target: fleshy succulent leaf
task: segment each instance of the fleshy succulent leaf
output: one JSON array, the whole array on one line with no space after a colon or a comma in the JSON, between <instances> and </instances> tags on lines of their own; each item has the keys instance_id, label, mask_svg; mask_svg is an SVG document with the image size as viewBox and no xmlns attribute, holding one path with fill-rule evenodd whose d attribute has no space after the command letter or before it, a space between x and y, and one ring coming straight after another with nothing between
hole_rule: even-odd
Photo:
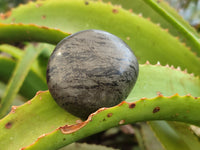
<instances>
[{"instance_id":1,"label":"fleshy succulent leaf","mask_svg":"<svg viewBox=\"0 0 200 150\"><path fill-rule=\"evenodd\" d=\"M38 92L36 96L30 101L19 107L13 106L11 111L9 115L0 120L1 127L0 128L1 132L0 139L3 139L0 143L2 149L14 149L12 148L18 149L26 145L30 144L40 136L46 133L48 133L57 128L66 124L70 125L76 123L77 118L68 113L64 110L59 107L52 98L48 91L43 93ZM3 141L7 136L9 136L7 140ZM20 136L21 138L18 137Z\"/></svg>"},{"instance_id":2,"label":"fleshy succulent leaf","mask_svg":"<svg viewBox=\"0 0 200 150\"><path fill-rule=\"evenodd\" d=\"M155 134L152 130L150 126L145 122L140 122L142 123L136 123L134 126L135 135L136 135L139 145L139 147L142 149L146 149L144 148L151 150L165 150L162 144L155 135Z\"/></svg>"},{"instance_id":3,"label":"fleshy succulent leaf","mask_svg":"<svg viewBox=\"0 0 200 150\"><path fill-rule=\"evenodd\" d=\"M195 31L195 29L190 26L188 22L183 19L178 13L176 13L178 12L168 5L166 1L160 0L161 1L153 0L133 0L135 1L129 0L125 0L127 1L121 0L102 0L105 2L111 2L112 4L119 5L128 10L134 13L139 14L140 14L146 18L148 18L152 20L155 24L158 24L165 29L168 29L170 33L177 37L178 36L182 42L186 42L187 45L190 46L193 51L198 53L199 55L200 53L199 48L199 44L195 45L196 41L195 39L197 39L198 44L199 42L198 38L200 38L199 34ZM193 36L193 40L192 42L190 36Z\"/></svg>"},{"instance_id":4,"label":"fleshy succulent leaf","mask_svg":"<svg viewBox=\"0 0 200 150\"><path fill-rule=\"evenodd\" d=\"M46 90L48 89L45 81L32 69L31 69L28 74L19 92L21 92L19 93L25 97L25 98L29 99L33 97L38 90ZM13 60L9 58L0 56L0 66L4 66L2 67L0 67L0 77L2 82L7 83L9 80L11 76L13 71L14 71L16 65L16 61Z\"/></svg>"},{"instance_id":5,"label":"fleshy succulent leaf","mask_svg":"<svg viewBox=\"0 0 200 150\"><path fill-rule=\"evenodd\" d=\"M135 97L131 96L126 100L129 102L124 102L117 106L106 109L101 109L94 114L86 121L81 123L79 119L70 115L59 107L52 98L48 91L40 93L30 101L23 105L17 108L13 107L11 113L0 121L0 127L2 131L1 138L0 136L1 145L6 144L3 146L7 147L9 145L2 139L6 139L3 137L11 137L15 135L15 138L18 138L19 132L26 132L24 129L27 124L31 124L29 127L29 131L34 131L34 136L32 132L28 132L24 136L30 136L32 139L23 138L23 141L17 140L11 139L10 143L13 141L13 145L9 144L11 146L18 147L18 148L26 146L32 143L36 138L40 136L37 142L30 147L37 149L56 149L92 134L108 129L108 128L126 123L133 123L137 121L141 121L161 119L181 121L195 124L196 125L200 125L198 121L199 118L194 115L199 113L198 112L200 106L200 102L199 98L188 95L186 96L180 96L176 95L169 97L165 97L155 92L155 96L149 93L144 84L148 82L153 87L161 81L166 83L160 85L163 90L162 92L167 95L168 87L165 85L169 82L173 87L177 87L173 84L177 84L180 86L190 81L192 86L183 90L187 93L193 88L196 89L196 84L200 83L198 78L190 75L179 70L161 66L159 65L154 66L147 64L149 65L140 65L140 73L144 80L142 82L139 77L137 84L131 94L134 93L139 96ZM169 74L167 73L174 74L176 81L171 82L162 74ZM14 122L8 130L5 125L10 122ZM147 97L156 97L151 99L143 98L143 94ZM179 92L183 95L182 89L178 88L177 92ZM56 120L62 117L66 119L61 119L62 123ZM155 80L150 80L148 79L155 76ZM142 99L138 101L135 101L137 97ZM145 93L142 93L136 89L138 88ZM193 95L198 96L198 94L194 92ZM51 111L59 109L59 112ZM39 116L32 118L27 116ZM71 134L64 134L61 132L69 133ZM67 122L71 120L71 124ZM31 125L34 121L35 125ZM16 121L14 120L20 120L20 122ZM98 124L98 131L96 127ZM56 126L53 125L57 122ZM75 123L79 124L73 125ZM56 117L52 116L56 115Z\"/></svg>"},{"instance_id":6,"label":"fleshy succulent leaf","mask_svg":"<svg viewBox=\"0 0 200 150\"><path fill-rule=\"evenodd\" d=\"M11 43L25 41L47 42L48 43L56 44L61 40L71 34L63 32L57 29L54 29L43 26L40 26L32 24L28 24L28 25L20 23L18 24L4 24L0 23L0 43Z\"/></svg>"},{"instance_id":7,"label":"fleshy succulent leaf","mask_svg":"<svg viewBox=\"0 0 200 150\"><path fill-rule=\"evenodd\" d=\"M200 74L200 62L199 58L192 53L189 49L179 42L179 40L173 37L165 30L164 30L147 19L145 19L139 15L136 15L116 6L108 5L104 3L100 2L89 2L89 5L82 0L67 0L59 1L50 0L46 1L40 1L21 6L15 9L13 9L8 18L1 22L8 23L14 22L16 23L20 23L22 22L27 24L32 23L37 24L41 26L47 26L53 28L58 28L64 31L71 32L73 33L81 30L90 29L99 29L107 31L116 35L121 38L128 43L128 44L134 51L140 63L143 63L147 60L154 64L158 61L163 65L167 64L174 65L175 67L179 66L183 69L187 68L190 73ZM169 44L166 44L166 40Z\"/></svg>"},{"instance_id":8,"label":"fleshy succulent leaf","mask_svg":"<svg viewBox=\"0 0 200 150\"><path fill-rule=\"evenodd\" d=\"M181 123L179 122L175 122L155 121L151 121L150 124L152 129L159 140L162 143L166 150L175 150L179 149L184 150L198 150L200 147L200 143L198 138L191 130L188 124Z\"/></svg>"},{"instance_id":9,"label":"fleshy succulent leaf","mask_svg":"<svg viewBox=\"0 0 200 150\"><path fill-rule=\"evenodd\" d=\"M33 46L28 46L30 47L27 47L26 51L24 54L24 55L18 63L12 76L12 77L9 82L6 90L1 100L0 109L0 117L2 117L6 114L10 107L14 99L27 75L34 61L40 53L42 50L43 49L39 49L35 50Z\"/></svg>"},{"instance_id":10,"label":"fleshy succulent leaf","mask_svg":"<svg viewBox=\"0 0 200 150\"><path fill-rule=\"evenodd\" d=\"M0 42L5 43L9 43L27 41L47 42L52 44L56 44L69 34L56 29L55 27L65 31L74 32L86 29L99 29L108 31L118 36L128 43L135 53L141 64L148 60L154 64L158 61L160 61L157 65L153 66L148 64L144 65L140 65L140 74L138 82L126 101L114 107L101 109L89 117L87 121L82 122L77 118L69 114L57 106L48 92L39 93L30 101L19 107L14 107L8 116L0 120L0 128L2 132L0 136L0 142L4 149L8 149L12 147L26 149L56 149L84 137L109 128L113 126L140 121L155 120L160 120L162 119L180 121L194 124L200 126L199 122L198 113L200 102L200 83L199 78L180 70L181 69L187 69L189 73L193 73L197 76L200 75L200 60L198 57L200 54L200 46L199 35L183 19L179 18L177 13L162 1L152 0L145 0L125 1L119 0L111 1L115 4L120 2L124 8L131 8L132 10L126 11L119 6L115 6L101 2L97 2L81 0L65 0L61 1L46 0L27 4L0 15L1 19L0 28ZM160 121L154 121L149 123L152 128L155 132L157 137L162 143L166 149L177 149L177 143L184 143L180 147L188 149L199 149L199 143L196 137L189 130L187 124L178 124L179 128L177 129L176 123ZM44 52L38 60L34 62L27 77L29 80L29 73L38 76L41 81L44 82L45 66L49 55ZM2 80L9 80L5 74L10 75L9 71L11 71L16 60L0 57L0 65L10 62L0 69ZM10 54L18 60L23 59L20 52L9 45L0 45L0 50ZM159 63L174 65L177 69L172 66L161 67ZM23 89L23 93L30 92L30 87ZM165 138L166 134L173 138L166 140ZM178 35L177 39L171 36L167 31L176 36ZM18 135L22 133L24 134L19 140ZM29 131L26 130L27 124L30 128ZM163 27L168 29L159 28L159 24ZM136 16L132 11L140 14ZM4 67L9 66L8 71ZM141 17L143 13L146 18ZM96 129L97 124L101 126ZM53 120L51 117L57 116ZM193 52L197 53L198 56L196 56ZM6 136L9 140L5 141ZM152 23L158 23L158 26ZM40 83L40 80L34 83ZM30 119L29 116L35 116ZM191 46L188 48L184 45ZM52 112L55 108L56 112ZM27 136L31 138L26 139ZM24 85L26 85L25 79ZM19 90L19 87L15 89Z\"/></svg>"},{"instance_id":11,"label":"fleshy succulent leaf","mask_svg":"<svg viewBox=\"0 0 200 150\"><path fill-rule=\"evenodd\" d=\"M88 136L95 133L108 129L112 127L129 123L132 123L140 121L153 120L166 120L179 121L191 123L200 126L199 122L200 119L195 116L200 108L200 98L196 98L189 96L183 96L183 97L176 95L169 97L159 96L155 98L151 99L142 99L136 102L132 103L123 102L117 106L110 108L104 108L100 109L89 117L86 121L73 125L66 125L58 128L52 132L48 134L46 134L41 137L34 143L27 147L22 148L27 150L36 149L48 149L50 150L57 149L67 144L69 144L80 139ZM178 107L175 105L182 105L182 107ZM191 107L187 108L189 104ZM95 127L98 125L98 128Z\"/></svg>"},{"instance_id":12,"label":"fleshy succulent leaf","mask_svg":"<svg viewBox=\"0 0 200 150\"><path fill-rule=\"evenodd\" d=\"M9 45L5 44L1 44L3 45L0 45L0 52L2 52L12 55L10 56L16 59L21 59L19 58L23 57L23 51L20 49L16 47Z\"/></svg>"},{"instance_id":13,"label":"fleshy succulent leaf","mask_svg":"<svg viewBox=\"0 0 200 150\"><path fill-rule=\"evenodd\" d=\"M130 102L136 100L137 100L143 97L152 98L157 96L158 95L170 96L176 93L183 96L183 95L190 94L195 97L199 97L200 95L199 90L200 92L200 82L199 77L195 77L193 74L189 74L185 71L181 71L180 68L175 68L172 66L166 65L168 66L162 66L158 64L156 65L152 65L147 63L143 65L140 65L139 76L136 84L132 91L129 95L126 101Z\"/></svg>"}]
</instances>

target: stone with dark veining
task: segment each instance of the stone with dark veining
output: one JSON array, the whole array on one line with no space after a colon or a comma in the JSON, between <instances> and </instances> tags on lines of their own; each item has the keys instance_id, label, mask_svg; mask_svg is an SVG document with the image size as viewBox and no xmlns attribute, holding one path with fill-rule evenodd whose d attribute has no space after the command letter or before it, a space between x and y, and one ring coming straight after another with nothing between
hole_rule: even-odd
<instances>
[{"instance_id":1,"label":"stone with dark veining","mask_svg":"<svg viewBox=\"0 0 200 150\"><path fill-rule=\"evenodd\" d=\"M50 58L47 69L47 81L50 93L59 105L71 113L82 118L86 118L91 113L102 107L110 107L116 105L126 99L126 98L135 84L138 74L138 63L136 58L129 47L119 38L107 32L98 30L85 30L72 35L64 39L57 45Z\"/></svg>"}]
</instances>

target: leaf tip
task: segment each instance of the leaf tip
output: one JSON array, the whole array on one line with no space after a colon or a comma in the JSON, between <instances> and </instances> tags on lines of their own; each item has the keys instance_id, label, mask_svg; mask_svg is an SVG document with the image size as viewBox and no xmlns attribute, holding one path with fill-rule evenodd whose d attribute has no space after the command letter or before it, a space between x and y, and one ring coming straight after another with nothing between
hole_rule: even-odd
<instances>
[{"instance_id":1,"label":"leaf tip","mask_svg":"<svg viewBox=\"0 0 200 150\"><path fill-rule=\"evenodd\" d=\"M17 106L12 106L10 113L15 113L17 108L19 107Z\"/></svg>"},{"instance_id":2,"label":"leaf tip","mask_svg":"<svg viewBox=\"0 0 200 150\"><path fill-rule=\"evenodd\" d=\"M148 60L144 63L147 65L150 65L150 62Z\"/></svg>"},{"instance_id":3,"label":"leaf tip","mask_svg":"<svg viewBox=\"0 0 200 150\"><path fill-rule=\"evenodd\" d=\"M128 37L127 35L126 40L128 40L129 42L130 38L129 35Z\"/></svg>"},{"instance_id":4,"label":"leaf tip","mask_svg":"<svg viewBox=\"0 0 200 150\"><path fill-rule=\"evenodd\" d=\"M139 17L143 17L143 14L141 13L138 14Z\"/></svg>"},{"instance_id":5,"label":"leaf tip","mask_svg":"<svg viewBox=\"0 0 200 150\"><path fill-rule=\"evenodd\" d=\"M162 93L159 91L156 92L156 93L158 97L163 97Z\"/></svg>"},{"instance_id":6,"label":"leaf tip","mask_svg":"<svg viewBox=\"0 0 200 150\"><path fill-rule=\"evenodd\" d=\"M156 65L159 66L161 65L159 61L158 61Z\"/></svg>"}]
</instances>

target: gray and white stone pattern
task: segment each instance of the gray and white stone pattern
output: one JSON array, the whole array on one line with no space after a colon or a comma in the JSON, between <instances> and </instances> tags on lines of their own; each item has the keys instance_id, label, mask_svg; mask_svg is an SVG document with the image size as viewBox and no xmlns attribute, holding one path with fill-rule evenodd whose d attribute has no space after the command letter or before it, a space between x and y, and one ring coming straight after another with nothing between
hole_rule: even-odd
<instances>
[{"instance_id":1,"label":"gray and white stone pattern","mask_svg":"<svg viewBox=\"0 0 200 150\"><path fill-rule=\"evenodd\" d=\"M104 31L96 30L86 30L74 34L64 39L57 45L50 58L47 69L47 80L49 91L58 104L69 112L81 118L86 118L91 113L102 107L110 107L116 105L126 99L126 98L132 89L137 79L139 67L135 56L127 44L119 38L114 35Z\"/></svg>"}]
</instances>

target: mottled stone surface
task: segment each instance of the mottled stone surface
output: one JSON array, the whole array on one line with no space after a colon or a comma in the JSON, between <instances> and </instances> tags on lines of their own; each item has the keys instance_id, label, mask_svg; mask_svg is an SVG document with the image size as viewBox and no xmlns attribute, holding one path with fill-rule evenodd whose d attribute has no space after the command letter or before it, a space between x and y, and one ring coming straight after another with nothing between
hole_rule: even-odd
<instances>
[{"instance_id":1,"label":"mottled stone surface","mask_svg":"<svg viewBox=\"0 0 200 150\"><path fill-rule=\"evenodd\" d=\"M96 30L85 30L72 35L62 40L56 47L50 58L47 70L47 81L50 92L59 105L71 113L82 118L86 118L91 113L102 107L108 107L116 105L125 99L135 84L138 74L138 63L136 58L128 46L119 38L107 32Z\"/></svg>"}]
</instances>

